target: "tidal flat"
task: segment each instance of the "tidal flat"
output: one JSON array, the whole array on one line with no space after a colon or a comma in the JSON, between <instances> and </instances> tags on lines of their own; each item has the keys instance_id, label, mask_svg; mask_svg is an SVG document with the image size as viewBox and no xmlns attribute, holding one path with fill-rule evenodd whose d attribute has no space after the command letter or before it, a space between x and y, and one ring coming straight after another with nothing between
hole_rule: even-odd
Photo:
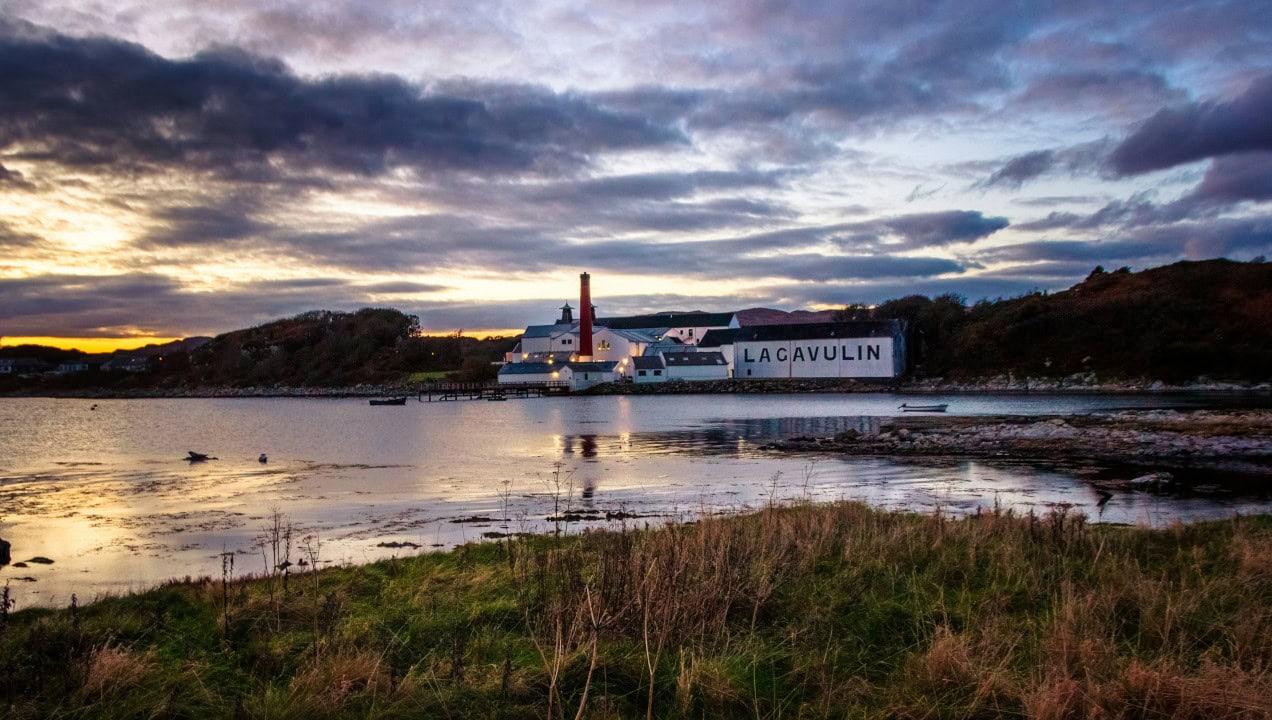
<instances>
[{"instance_id":1,"label":"tidal flat","mask_svg":"<svg viewBox=\"0 0 1272 720\"><path fill-rule=\"evenodd\" d=\"M882 509L965 515L998 508L1041 515L1060 507L1094 522L1154 526L1272 512L1268 482L1221 463L1254 462L1271 452L1266 411L1207 396L1024 395L931 397L951 407L946 415L918 417L897 410L907 395L833 395L555 398L498 403L415 403L399 408L370 408L364 399L277 398L130 400L7 399L0 401L0 424L22 430L0 438L0 537L12 544L12 564L0 567L0 584L7 584L18 608L57 607L150 588L175 577L217 575L226 552L235 556L234 576L268 571L271 564L262 552L271 517L280 512L291 539L283 554L295 563L303 540L324 544L323 565L365 563L401 554L402 548L449 549L483 538L550 531L560 516L571 533L753 511L774 502L858 500ZM1070 448L1064 455L1035 456L1023 445L980 445L989 438ZM768 446L800 438L811 438L797 453ZM194 464L184 459L191 449L216 458ZM1179 457L1136 454L1155 447L1170 449ZM966 445L975 438L975 452L953 453L945 445ZM1098 436L1112 454L1103 457L1089 440ZM929 435L936 452L915 453Z\"/></svg>"}]
</instances>

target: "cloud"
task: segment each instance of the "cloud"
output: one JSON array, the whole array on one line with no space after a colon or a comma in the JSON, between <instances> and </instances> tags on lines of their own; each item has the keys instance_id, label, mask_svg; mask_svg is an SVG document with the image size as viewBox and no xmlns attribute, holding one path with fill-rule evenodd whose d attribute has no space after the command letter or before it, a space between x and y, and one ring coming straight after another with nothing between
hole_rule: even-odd
<instances>
[{"instance_id":1,"label":"cloud","mask_svg":"<svg viewBox=\"0 0 1272 720\"><path fill-rule=\"evenodd\" d=\"M296 76L281 62L222 47L180 61L162 58L137 45L107 38L72 38L9 22L0 31L0 144L21 147L21 156L73 166L155 166L216 170L283 163L292 169L374 176L402 166L421 172L539 173L583 166L605 152L675 145L686 141L679 131L637 115L604 109L586 97L527 85L464 83L422 88L392 76L344 75L308 80Z\"/></svg>"},{"instance_id":2,"label":"cloud","mask_svg":"<svg viewBox=\"0 0 1272 720\"><path fill-rule=\"evenodd\" d=\"M979 185L983 187L991 187L997 185L1002 185L1018 188L1026 181L1034 178L1050 170L1056 162L1055 154L1051 149L1032 152L1013 158Z\"/></svg>"},{"instance_id":3,"label":"cloud","mask_svg":"<svg viewBox=\"0 0 1272 720\"><path fill-rule=\"evenodd\" d=\"M913 249L943 246L956 243L974 242L1007 227L1010 223L1006 217L988 217L979 211L952 210L948 211L904 215L851 225L853 232L843 244L847 246L872 246L882 249Z\"/></svg>"},{"instance_id":4,"label":"cloud","mask_svg":"<svg viewBox=\"0 0 1272 720\"><path fill-rule=\"evenodd\" d=\"M1256 152L1215 158L1199 185L1193 190L1188 199L1199 202L1219 204L1230 204L1245 201L1259 202L1272 200L1272 152Z\"/></svg>"},{"instance_id":5,"label":"cloud","mask_svg":"<svg viewBox=\"0 0 1272 720\"><path fill-rule=\"evenodd\" d=\"M1272 116L1272 74L1255 80L1243 94L1228 102L1205 101L1163 110L1150 117L1113 149L1107 160L1107 166L1114 175L1121 177L1141 174L1207 158L1246 152L1272 151L1272 124L1267 119Z\"/></svg>"}]
</instances>

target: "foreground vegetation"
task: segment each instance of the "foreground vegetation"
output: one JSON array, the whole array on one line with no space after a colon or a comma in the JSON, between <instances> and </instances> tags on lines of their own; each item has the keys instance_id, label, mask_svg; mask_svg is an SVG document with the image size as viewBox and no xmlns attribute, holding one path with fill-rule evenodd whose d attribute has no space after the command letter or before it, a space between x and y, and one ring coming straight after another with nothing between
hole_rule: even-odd
<instances>
[{"instance_id":1,"label":"foreground vegetation","mask_svg":"<svg viewBox=\"0 0 1272 720\"><path fill-rule=\"evenodd\" d=\"M1040 518L992 512L961 520L875 511L855 504L769 508L757 514L640 531L523 538L367 565L251 580L184 582L139 595L61 610L25 610L0 619L0 696L9 717L231 717L240 718L403 717L820 717L1253 718L1272 714L1272 518L1248 518L1160 530L1090 526L1062 510Z\"/></svg>"}]
</instances>

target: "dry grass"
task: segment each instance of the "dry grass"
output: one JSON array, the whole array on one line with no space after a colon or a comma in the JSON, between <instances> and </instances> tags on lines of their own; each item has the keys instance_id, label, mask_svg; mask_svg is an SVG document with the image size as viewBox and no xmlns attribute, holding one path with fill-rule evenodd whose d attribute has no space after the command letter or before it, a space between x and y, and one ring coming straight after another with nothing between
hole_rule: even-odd
<instances>
[{"instance_id":1,"label":"dry grass","mask_svg":"<svg viewBox=\"0 0 1272 720\"><path fill-rule=\"evenodd\" d=\"M714 518L647 531L527 538L450 553L326 571L284 591L249 582L231 587L227 629L217 588L169 588L166 596L114 601L114 609L84 608L84 680L73 693L91 709L84 717L111 717L128 695L143 697L132 714L246 715L265 717L707 717L1116 718L1272 718L1272 522L1258 518L1157 530L1094 527L1063 509L1038 517L991 511L965 519L885 513L846 503L823 506L773 507L744 518ZM61 613L27 622L20 613L1 647L15 658L11 685L37 699L14 717L39 717L60 702L56 667L80 633ZM199 674L168 659L201 652ZM197 708L168 709L174 697ZM140 686L154 690L148 694L116 692Z\"/></svg>"},{"instance_id":2,"label":"dry grass","mask_svg":"<svg viewBox=\"0 0 1272 720\"><path fill-rule=\"evenodd\" d=\"M153 669L155 654L154 649L139 653L108 642L94 649L87 660L85 674L79 693L85 698L99 701L132 689L140 684Z\"/></svg>"}]
</instances>

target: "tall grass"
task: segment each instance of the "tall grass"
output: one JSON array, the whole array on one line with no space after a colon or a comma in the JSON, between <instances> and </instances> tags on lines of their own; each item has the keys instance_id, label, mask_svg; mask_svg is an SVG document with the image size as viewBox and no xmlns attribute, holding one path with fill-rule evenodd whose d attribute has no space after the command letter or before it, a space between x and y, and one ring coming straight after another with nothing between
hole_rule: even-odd
<instances>
[{"instance_id":1,"label":"tall grass","mask_svg":"<svg viewBox=\"0 0 1272 720\"><path fill-rule=\"evenodd\" d=\"M16 670L1 681L11 717L229 716L234 717L807 717L1266 718L1272 712L1272 518L1255 517L1157 530L1092 526L1062 509L1040 517L993 511L962 519L883 512L844 503L769 507L753 515L633 531L535 537L316 573L281 593L266 580L189 582L79 608L76 632L68 611L22 611L11 616L0 646Z\"/></svg>"}]
</instances>

